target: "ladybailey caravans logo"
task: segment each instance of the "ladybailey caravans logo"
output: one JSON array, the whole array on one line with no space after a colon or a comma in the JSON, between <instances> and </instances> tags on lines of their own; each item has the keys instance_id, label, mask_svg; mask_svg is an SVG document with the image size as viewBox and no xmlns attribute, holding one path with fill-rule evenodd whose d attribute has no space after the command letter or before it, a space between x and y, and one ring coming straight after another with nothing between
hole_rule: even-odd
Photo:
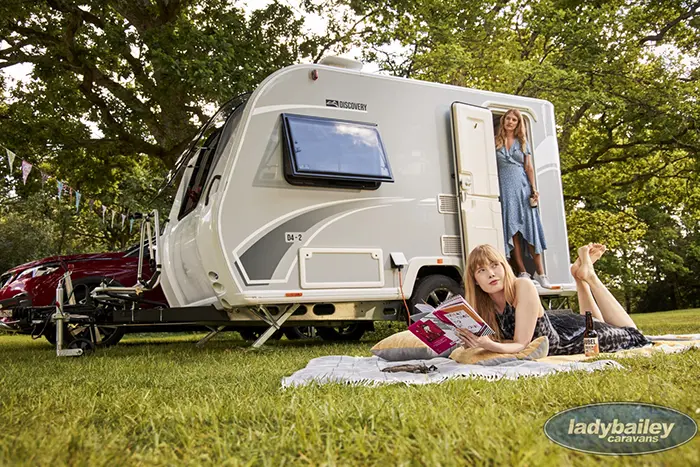
<instances>
[{"instance_id":1,"label":"ladybailey caravans logo","mask_svg":"<svg viewBox=\"0 0 700 467\"><path fill-rule=\"evenodd\" d=\"M603 403L578 407L556 414L545 423L544 431L548 438L559 445L582 452L606 455L637 455L663 451L677 447L690 441L697 432L697 425L693 419L682 413L669 408L644 403Z\"/></svg>"}]
</instances>

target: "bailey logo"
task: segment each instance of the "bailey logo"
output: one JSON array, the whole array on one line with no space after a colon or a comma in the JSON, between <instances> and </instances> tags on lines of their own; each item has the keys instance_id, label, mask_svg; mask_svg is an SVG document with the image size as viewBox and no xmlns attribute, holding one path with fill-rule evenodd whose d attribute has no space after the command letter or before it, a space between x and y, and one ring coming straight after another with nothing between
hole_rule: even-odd
<instances>
[{"instance_id":1,"label":"bailey logo","mask_svg":"<svg viewBox=\"0 0 700 467\"><path fill-rule=\"evenodd\" d=\"M583 452L607 455L637 455L663 451L677 447L690 441L697 432L697 425L693 419L686 415L673 409L649 404L627 402L594 404L573 408L557 414L550 418L544 425L544 432L550 440L564 447Z\"/></svg>"},{"instance_id":2,"label":"bailey logo","mask_svg":"<svg viewBox=\"0 0 700 467\"><path fill-rule=\"evenodd\" d=\"M331 99L325 99L326 106L345 109L363 111L367 111L367 104L354 102L346 101Z\"/></svg>"}]
</instances>

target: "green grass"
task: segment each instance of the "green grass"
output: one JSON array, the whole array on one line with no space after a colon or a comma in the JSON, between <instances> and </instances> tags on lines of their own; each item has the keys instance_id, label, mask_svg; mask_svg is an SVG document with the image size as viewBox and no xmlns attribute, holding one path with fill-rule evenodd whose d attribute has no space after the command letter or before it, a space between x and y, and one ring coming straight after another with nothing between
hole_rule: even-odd
<instances>
[{"instance_id":1,"label":"green grass","mask_svg":"<svg viewBox=\"0 0 700 467\"><path fill-rule=\"evenodd\" d=\"M575 406L604 401L642 401L671 407L700 420L700 351L620 360L627 370L608 370L590 374L574 373L516 381L453 380L442 384L414 387L396 385L376 388L329 385L282 390L280 379L305 366L310 358L326 355L368 355L373 342L396 329L384 328L358 343L332 345L314 342L305 345L282 341L256 352L247 350L235 333L214 338L203 350L193 345L201 335L130 336L114 348L101 350L89 358L57 359L47 343L24 336L0 336L0 465L171 465L175 464L218 465L588 465L593 462L620 465L700 465L700 436L683 446L663 453L624 457L604 457L578 453L552 444L543 433L543 423L557 412ZM644 333L700 332L700 310L633 315Z\"/></svg>"}]
</instances>

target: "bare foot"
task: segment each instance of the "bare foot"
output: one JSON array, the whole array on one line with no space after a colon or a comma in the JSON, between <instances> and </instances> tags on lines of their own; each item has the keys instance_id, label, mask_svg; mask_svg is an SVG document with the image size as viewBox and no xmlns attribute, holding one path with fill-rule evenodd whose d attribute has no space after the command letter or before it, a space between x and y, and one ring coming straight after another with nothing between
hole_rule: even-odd
<instances>
[{"instance_id":1,"label":"bare foot","mask_svg":"<svg viewBox=\"0 0 700 467\"><path fill-rule=\"evenodd\" d=\"M587 245L589 248L589 255L592 265L603 255L606 250L606 246L598 243L590 243ZM571 272L574 278L576 278L578 270L581 264L580 256L574 263L571 267Z\"/></svg>"},{"instance_id":2,"label":"bare foot","mask_svg":"<svg viewBox=\"0 0 700 467\"><path fill-rule=\"evenodd\" d=\"M589 250L589 255L591 260L591 264L593 264L602 257L606 250L606 246L598 243L589 244L590 249Z\"/></svg>"},{"instance_id":3,"label":"bare foot","mask_svg":"<svg viewBox=\"0 0 700 467\"><path fill-rule=\"evenodd\" d=\"M579 248L578 252L580 263L578 267L575 272L575 278L580 281L584 281L587 282L592 279L596 277L595 273L591 259L590 250L592 248L587 245ZM574 269L572 266L572 270Z\"/></svg>"}]
</instances>

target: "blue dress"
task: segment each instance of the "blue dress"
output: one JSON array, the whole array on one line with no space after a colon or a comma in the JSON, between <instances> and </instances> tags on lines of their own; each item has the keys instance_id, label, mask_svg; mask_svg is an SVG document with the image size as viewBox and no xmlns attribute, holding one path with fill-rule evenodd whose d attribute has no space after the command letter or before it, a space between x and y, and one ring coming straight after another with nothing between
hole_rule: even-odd
<instances>
[{"instance_id":1,"label":"blue dress","mask_svg":"<svg viewBox=\"0 0 700 467\"><path fill-rule=\"evenodd\" d=\"M524 166L524 155L519 140L515 138L509 152L504 146L496 150L500 194L501 200L504 233L506 249L506 256L510 259L510 252L514 248L513 237L519 231L527 244L534 245L535 253L539 254L547 248L538 208L531 208L529 199L532 192ZM532 153L527 142L525 150L530 157ZM529 248L525 248L525 254L529 255Z\"/></svg>"}]
</instances>

